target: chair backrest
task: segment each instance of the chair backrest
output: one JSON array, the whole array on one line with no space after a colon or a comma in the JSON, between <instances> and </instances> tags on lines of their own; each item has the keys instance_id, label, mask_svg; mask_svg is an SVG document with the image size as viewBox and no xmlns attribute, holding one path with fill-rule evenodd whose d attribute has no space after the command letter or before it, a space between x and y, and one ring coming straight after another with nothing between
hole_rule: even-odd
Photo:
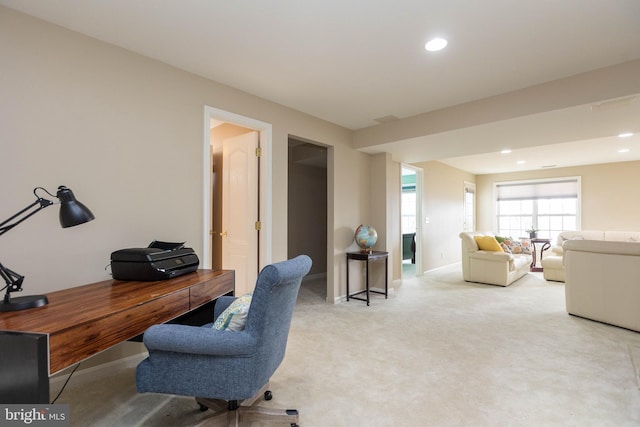
<instances>
[{"instance_id":1,"label":"chair backrest","mask_svg":"<svg viewBox=\"0 0 640 427\"><path fill-rule=\"evenodd\" d=\"M311 259L305 255L300 255L293 259L269 265L262 269L258 276L244 331L258 339L257 355L254 372L266 383L284 358L292 317L302 279L310 270L312 263Z\"/></svg>"},{"instance_id":2,"label":"chair backrest","mask_svg":"<svg viewBox=\"0 0 640 427\"><path fill-rule=\"evenodd\" d=\"M589 230L576 230L574 231L564 231L559 233L556 242L556 246L562 247L564 242L568 240L605 240L605 231Z\"/></svg>"}]
</instances>

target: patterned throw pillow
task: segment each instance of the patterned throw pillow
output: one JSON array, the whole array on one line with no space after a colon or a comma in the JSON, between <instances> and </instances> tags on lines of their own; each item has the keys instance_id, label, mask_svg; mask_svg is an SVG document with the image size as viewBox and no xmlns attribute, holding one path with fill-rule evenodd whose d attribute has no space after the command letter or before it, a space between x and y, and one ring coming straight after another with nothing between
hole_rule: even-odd
<instances>
[{"instance_id":1,"label":"patterned throw pillow","mask_svg":"<svg viewBox=\"0 0 640 427\"><path fill-rule=\"evenodd\" d=\"M243 330L245 325L252 298L252 294L245 294L234 301L218 316L213 325L213 329L238 332Z\"/></svg>"},{"instance_id":2,"label":"patterned throw pillow","mask_svg":"<svg viewBox=\"0 0 640 427\"><path fill-rule=\"evenodd\" d=\"M507 238L504 243L510 248L510 253L515 254L531 254L531 241L526 239L522 240L515 240L511 238Z\"/></svg>"}]
</instances>

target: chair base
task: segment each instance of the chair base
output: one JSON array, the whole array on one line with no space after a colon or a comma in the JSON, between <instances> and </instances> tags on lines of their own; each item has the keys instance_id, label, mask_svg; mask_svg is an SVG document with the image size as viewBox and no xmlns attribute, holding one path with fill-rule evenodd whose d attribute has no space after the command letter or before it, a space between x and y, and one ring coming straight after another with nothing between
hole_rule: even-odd
<instances>
[{"instance_id":1,"label":"chair base","mask_svg":"<svg viewBox=\"0 0 640 427\"><path fill-rule=\"evenodd\" d=\"M197 425L202 426L206 424L217 426L239 427L241 421L246 421L251 422L256 421L280 423L289 423L292 427L296 427L299 420L298 410L292 409L282 409L268 408L257 406L252 406L256 401L263 397L270 401L271 398L267 383L254 397L238 402L204 398L197 397L196 401L204 410L209 409L213 410L214 414L207 418Z\"/></svg>"}]
</instances>

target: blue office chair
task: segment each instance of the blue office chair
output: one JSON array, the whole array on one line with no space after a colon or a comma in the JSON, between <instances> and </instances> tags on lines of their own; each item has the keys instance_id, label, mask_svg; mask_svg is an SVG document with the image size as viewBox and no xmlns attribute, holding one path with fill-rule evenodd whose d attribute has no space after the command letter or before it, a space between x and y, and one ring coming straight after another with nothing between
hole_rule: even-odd
<instances>
[{"instance_id":1,"label":"blue office chair","mask_svg":"<svg viewBox=\"0 0 640 427\"><path fill-rule=\"evenodd\" d=\"M287 422L296 427L299 413L295 410L280 410L250 406L261 398L270 400L272 396L268 388L269 380L284 358L291 320L301 281L311 268L311 259L304 254L293 259L267 266L259 273L246 318L246 323L242 331L216 330L209 324L201 327L173 324L152 325L144 334L144 343L150 355L138 365L136 375L137 388L139 392L149 392L195 396L201 410L214 409L214 418L227 419L227 426L237 426L240 421ZM214 317L220 327L221 315L226 318L236 298L223 296L217 300L214 310Z\"/></svg>"}]
</instances>

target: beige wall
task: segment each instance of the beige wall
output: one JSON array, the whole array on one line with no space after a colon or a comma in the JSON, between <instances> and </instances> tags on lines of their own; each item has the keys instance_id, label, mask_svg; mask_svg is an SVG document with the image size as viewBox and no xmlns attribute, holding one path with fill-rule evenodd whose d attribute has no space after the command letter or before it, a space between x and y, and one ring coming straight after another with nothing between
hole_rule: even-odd
<instances>
[{"instance_id":1,"label":"beige wall","mask_svg":"<svg viewBox=\"0 0 640 427\"><path fill-rule=\"evenodd\" d=\"M38 185L53 190L60 184L68 185L81 201L93 210L97 220L65 231L58 226L56 207L51 207L1 238L0 260L11 268L25 275L25 294L44 293L108 278L109 254L116 249L145 245L154 239L187 241L200 254L203 249L203 173L204 107L209 106L272 124L273 136L272 166L273 202L273 261L284 259L287 254L287 140L289 135L297 135L330 146L330 223L329 298L344 294L344 253L352 244L354 226L368 219L370 203L370 156L351 149L351 131L116 47L0 7L0 54L3 64L0 76L0 153L3 163L0 173L0 193L5 201L0 207L0 218L6 218L33 201L31 190Z\"/></svg>"},{"instance_id":2,"label":"beige wall","mask_svg":"<svg viewBox=\"0 0 640 427\"><path fill-rule=\"evenodd\" d=\"M571 176L581 176L582 218L582 230L612 230L635 231L640 230L640 197L638 197L638 182L640 182L640 161L627 162L551 169L524 172L487 175L477 175L477 229L481 231L491 231L495 230L494 217L493 182Z\"/></svg>"},{"instance_id":3,"label":"beige wall","mask_svg":"<svg viewBox=\"0 0 640 427\"><path fill-rule=\"evenodd\" d=\"M475 176L471 174L436 161L430 161L411 165L423 169L423 199L422 204L423 214L421 220L423 245L422 254L423 270L426 271L460 261L460 245L459 234L463 228L463 200L464 182L475 182ZM429 223L425 223L425 218L429 218Z\"/></svg>"}]
</instances>

